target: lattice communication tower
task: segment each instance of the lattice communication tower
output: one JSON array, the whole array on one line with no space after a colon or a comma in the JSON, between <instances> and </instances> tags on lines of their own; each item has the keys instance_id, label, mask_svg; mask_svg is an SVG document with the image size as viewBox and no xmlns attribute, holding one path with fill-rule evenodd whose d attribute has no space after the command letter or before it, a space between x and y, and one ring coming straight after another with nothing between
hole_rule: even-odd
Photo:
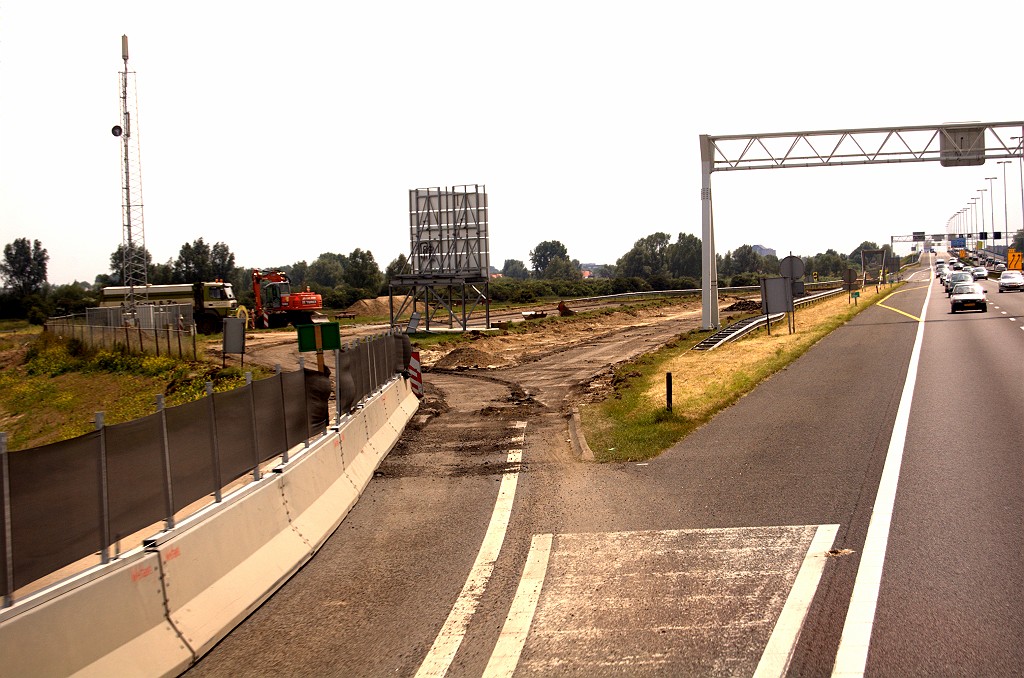
<instances>
[{"instance_id":1,"label":"lattice communication tower","mask_svg":"<svg viewBox=\"0 0 1024 678\"><path fill-rule=\"evenodd\" d=\"M121 122L112 128L112 134L121 139L122 217L122 284L130 289L125 300L125 313L132 319L136 318L136 304L147 301L147 285L148 281L144 227L136 81L136 74L128 68L128 41L126 35L122 35L122 47L123 71L119 72L121 108Z\"/></svg>"}]
</instances>

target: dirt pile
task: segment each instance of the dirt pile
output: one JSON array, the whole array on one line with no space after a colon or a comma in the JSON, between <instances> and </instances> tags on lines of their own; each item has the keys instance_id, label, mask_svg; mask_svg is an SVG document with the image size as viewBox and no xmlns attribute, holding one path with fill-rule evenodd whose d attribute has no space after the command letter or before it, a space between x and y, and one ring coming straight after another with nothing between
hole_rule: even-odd
<instances>
[{"instance_id":1,"label":"dirt pile","mask_svg":"<svg viewBox=\"0 0 1024 678\"><path fill-rule=\"evenodd\" d=\"M499 367L505 364L503 360L491 354L472 347L458 347L448 353L433 365L434 369L450 370L464 368L476 368Z\"/></svg>"},{"instance_id":2,"label":"dirt pile","mask_svg":"<svg viewBox=\"0 0 1024 678\"><path fill-rule=\"evenodd\" d=\"M360 299L345 310L347 312L354 313L358 316L367 316L376 317L385 316L390 317L390 305L388 296L382 296L375 299ZM402 308L408 298L407 296L394 296L394 307L396 311ZM411 303L402 314L403 317L407 317L411 311Z\"/></svg>"},{"instance_id":3,"label":"dirt pile","mask_svg":"<svg viewBox=\"0 0 1024 678\"><path fill-rule=\"evenodd\" d=\"M724 309L723 310L727 312L752 312L761 310L761 304L759 300L742 299L736 302Z\"/></svg>"}]
</instances>

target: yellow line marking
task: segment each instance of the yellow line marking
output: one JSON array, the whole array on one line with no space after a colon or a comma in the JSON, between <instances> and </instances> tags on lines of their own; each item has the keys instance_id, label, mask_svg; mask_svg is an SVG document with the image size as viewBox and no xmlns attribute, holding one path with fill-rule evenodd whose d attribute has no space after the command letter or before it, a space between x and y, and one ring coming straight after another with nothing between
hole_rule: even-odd
<instances>
[{"instance_id":1,"label":"yellow line marking","mask_svg":"<svg viewBox=\"0 0 1024 678\"><path fill-rule=\"evenodd\" d=\"M905 312L901 310L891 307L879 302L877 305L905 316L916 321L920 322L921 318Z\"/></svg>"},{"instance_id":2,"label":"yellow line marking","mask_svg":"<svg viewBox=\"0 0 1024 678\"><path fill-rule=\"evenodd\" d=\"M921 318L889 306L883 303L893 296L900 293L920 289L920 286L898 290L889 294L876 304L877 305L905 316L916 321L920 322Z\"/></svg>"}]
</instances>

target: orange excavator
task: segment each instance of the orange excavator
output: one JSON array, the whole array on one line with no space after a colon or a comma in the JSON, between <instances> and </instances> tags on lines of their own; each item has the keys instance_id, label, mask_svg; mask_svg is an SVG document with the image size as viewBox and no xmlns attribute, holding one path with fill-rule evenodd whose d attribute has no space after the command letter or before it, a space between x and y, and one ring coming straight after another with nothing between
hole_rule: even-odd
<instances>
[{"instance_id":1,"label":"orange excavator","mask_svg":"<svg viewBox=\"0 0 1024 678\"><path fill-rule=\"evenodd\" d=\"M311 292L308 287L303 291L292 291L289 277L283 271L259 270L255 268L252 272L252 284L255 301L253 317L256 328L272 328L311 323L314 314L322 310L322 295Z\"/></svg>"}]
</instances>

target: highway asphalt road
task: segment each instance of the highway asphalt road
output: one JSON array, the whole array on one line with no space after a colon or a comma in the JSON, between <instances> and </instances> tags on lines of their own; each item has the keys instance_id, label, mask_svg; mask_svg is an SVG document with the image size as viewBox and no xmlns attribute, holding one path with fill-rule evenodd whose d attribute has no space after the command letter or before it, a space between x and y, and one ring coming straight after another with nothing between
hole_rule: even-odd
<instances>
[{"instance_id":1,"label":"highway asphalt road","mask_svg":"<svg viewBox=\"0 0 1024 678\"><path fill-rule=\"evenodd\" d=\"M989 313L955 314L927 268L884 302L865 311L678 445L646 464L584 465L571 457L563 413L550 396L566 390L523 371L426 375L437 404L435 418L412 426L347 519L315 558L190 672L201 675L475 676L750 675L1017 675L1024 664L1022 482L1020 399L1023 393L1024 294L997 294L991 281ZM588 351L581 345L551 358L563 364ZM633 351L643 338L628 337L623 345Z\"/></svg>"}]
</instances>

